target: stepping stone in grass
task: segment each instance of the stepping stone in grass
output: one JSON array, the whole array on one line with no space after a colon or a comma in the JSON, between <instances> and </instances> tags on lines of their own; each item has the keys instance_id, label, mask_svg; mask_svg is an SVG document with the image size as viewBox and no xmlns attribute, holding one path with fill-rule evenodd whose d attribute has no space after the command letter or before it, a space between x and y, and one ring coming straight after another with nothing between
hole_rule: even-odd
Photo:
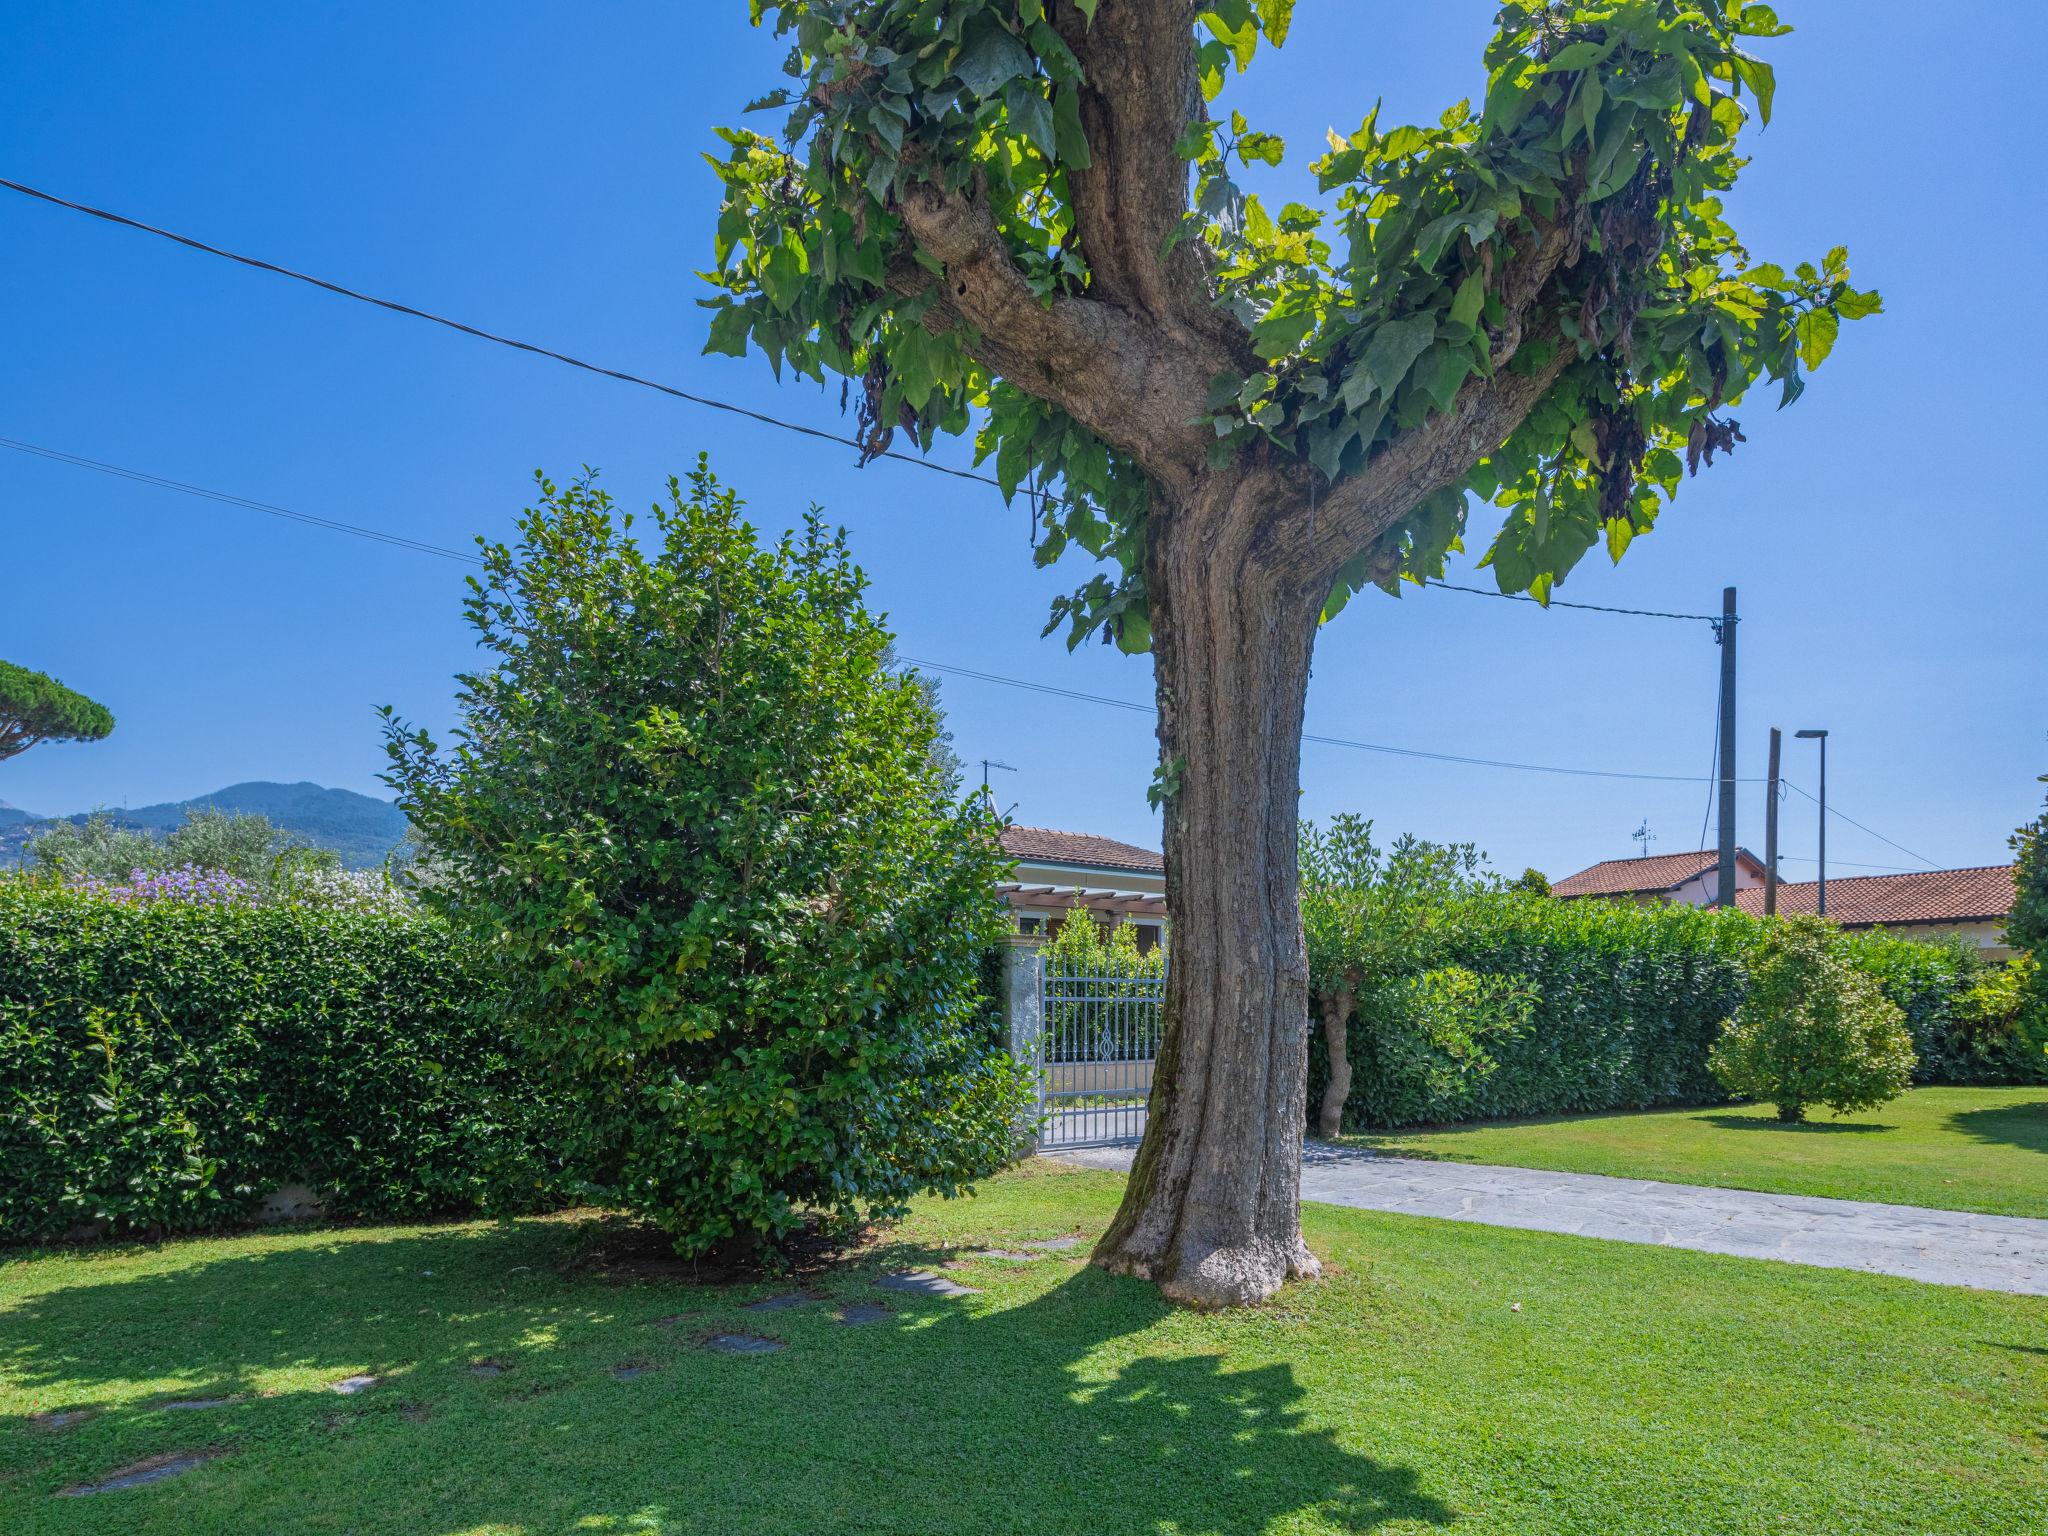
<instances>
[{"instance_id":1,"label":"stepping stone in grass","mask_svg":"<svg viewBox=\"0 0 2048 1536\"><path fill-rule=\"evenodd\" d=\"M487 1358L471 1363L467 1370L471 1376L482 1379L491 1379L501 1375L510 1368L506 1363L494 1358Z\"/></svg>"},{"instance_id":2,"label":"stepping stone in grass","mask_svg":"<svg viewBox=\"0 0 2048 1536\"><path fill-rule=\"evenodd\" d=\"M976 1290L925 1271L906 1271L884 1275L875 1282L878 1287L895 1292L936 1297L952 1297L979 1294Z\"/></svg>"},{"instance_id":3,"label":"stepping stone in grass","mask_svg":"<svg viewBox=\"0 0 2048 1536\"><path fill-rule=\"evenodd\" d=\"M232 1405L243 1400L237 1396L210 1398L176 1399L155 1405L162 1411L187 1411L210 1410Z\"/></svg>"},{"instance_id":4,"label":"stepping stone in grass","mask_svg":"<svg viewBox=\"0 0 2048 1536\"><path fill-rule=\"evenodd\" d=\"M888 1308L872 1303L853 1303L842 1306L837 1313L837 1320L843 1324L855 1326L876 1323L886 1320L894 1315Z\"/></svg>"},{"instance_id":5,"label":"stepping stone in grass","mask_svg":"<svg viewBox=\"0 0 2048 1536\"><path fill-rule=\"evenodd\" d=\"M1057 1252L1068 1251L1081 1245L1084 1241L1083 1237L1070 1235L1049 1239L1023 1242L1017 1245L1021 1248L1046 1252Z\"/></svg>"},{"instance_id":6,"label":"stepping stone in grass","mask_svg":"<svg viewBox=\"0 0 2048 1536\"><path fill-rule=\"evenodd\" d=\"M999 1249L975 1250L970 1256L977 1259L994 1259L1018 1263L1029 1262L1045 1257L1046 1253L1039 1251L1018 1251Z\"/></svg>"},{"instance_id":7,"label":"stepping stone in grass","mask_svg":"<svg viewBox=\"0 0 2048 1536\"><path fill-rule=\"evenodd\" d=\"M630 1381L649 1373L654 1369L650 1363L637 1361L618 1365L612 1369L611 1376L620 1381Z\"/></svg>"},{"instance_id":8,"label":"stepping stone in grass","mask_svg":"<svg viewBox=\"0 0 2048 1536\"><path fill-rule=\"evenodd\" d=\"M374 1388L379 1382L378 1376L367 1374L359 1374L350 1376L329 1385L328 1390L341 1395L356 1395Z\"/></svg>"},{"instance_id":9,"label":"stepping stone in grass","mask_svg":"<svg viewBox=\"0 0 2048 1536\"><path fill-rule=\"evenodd\" d=\"M93 1416L95 1410L88 1408L46 1411L32 1415L29 1420L30 1427L37 1430L51 1432L67 1429Z\"/></svg>"},{"instance_id":10,"label":"stepping stone in grass","mask_svg":"<svg viewBox=\"0 0 2048 1536\"><path fill-rule=\"evenodd\" d=\"M805 1293L788 1293L769 1297L743 1307L743 1311L751 1313L773 1313L808 1304L818 1298Z\"/></svg>"},{"instance_id":11,"label":"stepping stone in grass","mask_svg":"<svg viewBox=\"0 0 2048 1536\"><path fill-rule=\"evenodd\" d=\"M220 1448L199 1451L167 1453L132 1463L94 1482L76 1485L59 1491L57 1497L78 1497L146 1485L177 1476L226 1453Z\"/></svg>"},{"instance_id":12,"label":"stepping stone in grass","mask_svg":"<svg viewBox=\"0 0 2048 1536\"><path fill-rule=\"evenodd\" d=\"M730 1354L764 1354L782 1351L787 1346L780 1340L756 1335L727 1333L714 1335L704 1341L705 1347L715 1352Z\"/></svg>"}]
</instances>

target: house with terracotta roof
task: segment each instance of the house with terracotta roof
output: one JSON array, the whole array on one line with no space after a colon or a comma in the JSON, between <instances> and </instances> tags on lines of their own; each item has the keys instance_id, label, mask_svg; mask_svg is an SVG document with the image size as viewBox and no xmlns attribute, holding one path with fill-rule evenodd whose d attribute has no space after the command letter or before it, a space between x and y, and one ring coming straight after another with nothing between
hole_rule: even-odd
<instances>
[{"instance_id":1,"label":"house with terracotta roof","mask_svg":"<svg viewBox=\"0 0 2048 1536\"><path fill-rule=\"evenodd\" d=\"M2012 958L2003 933L2015 896L2014 865L1834 878L1827 881L1827 917L1847 929L1896 929L1921 937L1957 935L1976 945L1983 958L1998 963ZM1780 883L1777 904L1778 915L1813 914L1818 908L1818 882ZM1743 911L1762 914L1764 893L1760 887L1737 891L1737 904Z\"/></svg>"},{"instance_id":2,"label":"house with terracotta roof","mask_svg":"<svg viewBox=\"0 0 2048 1536\"><path fill-rule=\"evenodd\" d=\"M1050 935L1079 908L1093 914L1098 923L1131 922L1140 951L1149 951L1163 941L1166 925L1164 862L1161 853L1106 837L1013 825L1002 833L1003 848L1016 862L1010 880L997 887L1012 907L1021 933Z\"/></svg>"},{"instance_id":3,"label":"house with terracotta roof","mask_svg":"<svg viewBox=\"0 0 2048 1536\"><path fill-rule=\"evenodd\" d=\"M1561 899L1592 898L1650 903L1664 902L1706 906L1714 903L1718 892L1718 853L1708 850L1606 860L1552 884L1551 895ZM1735 864L1738 899L1745 890L1762 888L1765 872L1763 864L1745 849L1737 848Z\"/></svg>"}]
</instances>

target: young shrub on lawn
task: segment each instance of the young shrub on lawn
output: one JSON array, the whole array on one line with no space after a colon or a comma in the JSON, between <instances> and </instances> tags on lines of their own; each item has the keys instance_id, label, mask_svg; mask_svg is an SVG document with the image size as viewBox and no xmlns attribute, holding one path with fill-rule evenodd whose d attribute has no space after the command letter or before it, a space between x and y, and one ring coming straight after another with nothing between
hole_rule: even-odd
<instances>
[{"instance_id":1,"label":"young shrub on lawn","mask_svg":"<svg viewBox=\"0 0 2048 1536\"><path fill-rule=\"evenodd\" d=\"M1818 918L1794 917L1772 926L1759 947L1747 992L1712 1051L1712 1068L1732 1093L1776 1104L1781 1121L1800 1122L1809 1105L1824 1104L1839 1114L1876 1107L1898 1096L1909 1086L1916 1056L1900 1009L1885 997L1873 979L1848 965L1832 927Z\"/></svg>"},{"instance_id":2,"label":"young shrub on lawn","mask_svg":"<svg viewBox=\"0 0 2048 1536\"><path fill-rule=\"evenodd\" d=\"M889 636L862 604L867 580L817 518L765 548L703 463L639 529L588 482L560 489L545 481L515 548L491 544L465 609L493 666L459 678L457 742L450 752L387 717L392 782L437 870L422 897L494 945L508 973L515 1021L582 1108L572 1162L599 1194L659 1221L686 1255L789 1233L811 1208L841 1218L893 1213L920 1190L952 1191L1003 1162L1021 1097L1012 1067L982 1044L974 1023L980 955L1008 929L996 820L978 800L956 804L936 744L941 726L927 690L885 665Z\"/></svg>"}]
</instances>

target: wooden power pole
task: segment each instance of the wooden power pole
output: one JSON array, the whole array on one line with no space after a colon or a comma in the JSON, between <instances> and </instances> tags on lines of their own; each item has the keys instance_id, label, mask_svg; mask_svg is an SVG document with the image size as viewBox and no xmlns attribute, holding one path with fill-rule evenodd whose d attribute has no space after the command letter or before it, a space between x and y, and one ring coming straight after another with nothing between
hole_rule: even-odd
<instances>
[{"instance_id":1,"label":"wooden power pole","mask_svg":"<svg viewBox=\"0 0 2048 1536\"><path fill-rule=\"evenodd\" d=\"M1766 916L1776 916L1778 887L1778 840L1781 740L1781 730L1775 726L1770 728L1767 785L1766 818L1766 839L1764 911Z\"/></svg>"}]
</instances>

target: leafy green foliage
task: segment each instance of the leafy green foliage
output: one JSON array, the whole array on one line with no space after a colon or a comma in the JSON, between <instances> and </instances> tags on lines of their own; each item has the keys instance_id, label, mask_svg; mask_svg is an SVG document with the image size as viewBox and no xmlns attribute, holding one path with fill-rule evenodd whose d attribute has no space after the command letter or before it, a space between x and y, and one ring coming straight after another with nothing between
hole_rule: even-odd
<instances>
[{"instance_id":1,"label":"leafy green foliage","mask_svg":"<svg viewBox=\"0 0 2048 1536\"><path fill-rule=\"evenodd\" d=\"M443 925L419 915L358 915L276 906L117 903L37 877L0 877L0 1167L0 1241L52 1238L80 1226L122 1231L189 1231L248 1219L263 1196L282 1182L304 1182L322 1194L330 1214L367 1217L454 1211L528 1209L560 1198L563 1188L549 1155L551 1103L496 1023L503 994Z\"/></svg>"},{"instance_id":2,"label":"leafy green foliage","mask_svg":"<svg viewBox=\"0 0 2048 1536\"><path fill-rule=\"evenodd\" d=\"M1898 1096L1910 1085L1915 1057L1900 1009L1884 996L1874 979L1850 967L1834 940L1834 930L1823 920L1798 915L1769 925L1752 968L1749 987L1710 1055L1714 1072L1733 1093L1774 1103L1782 1120L1801 1121L1810 1105L1823 1104L1839 1113L1873 1108Z\"/></svg>"},{"instance_id":3,"label":"leafy green foliage","mask_svg":"<svg viewBox=\"0 0 2048 1536\"><path fill-rule=\"evenodd\" d=\"M49 676L0 660L0 761L43 742L85 742L103 739L114 729L114 717L103 705L68 688Z\"/></svg>"},{"instance_id":4,"label":"leafy green foliage","mask_svg":"<svg viewBox=\"0 0 2048 1536\"><path fill-rule=\"evenodd\" d=\"M1728 411L1766 380L1789 405L1834 346L1842 323L1879 312L1878 295L1855 287L1843 248L1790 268L1751 259L1723 211L1744 161L1737 139L1771 117L1776 77L1749 45L1787 32L1770 6L1733 0L1638 0L1503 4L1485 56L1485 91L1428 126L1381 125L1377 107L1312 163L1321 198L1272 210L1237 185L1235 172L1284 164L1287 146L1220 100L1230 78L1287 37L1293 0L1215 0L1193 8L1205 109L1174 146L1193 172L1193 202L1175 239L1206 247L1213 299L1245 327L1252 366L1214 378L1208 401L1213 466L1269 454L1303 462L1329 487L1366 474L1379 456L1501 370L1554 379L1506 442L1412 506L1343 568L1325 615L1370 580L1388 589L1441 574L1478 500L1502 517L1483 555L1502 591L1547 595L1596 544L1616 560L1654 522L1685 476L1744 438ZM785 87L753 105L790 108L779 133L725 129L708 352L764 352L779 373L857 381L868 453L905 428L920 444L970 431L1007 492L1039 496L1045 564L1072 546L1112 566L1054 605L1074 644L1099 628L1132 651L1150 644L1142 556L1152 488L1136 464L1070 416L975 360L965 332L937 322L931 290L896 278L940 263L906 234L902 200L922 184L984 197L1013 268L1042 300L1090 291L1070 178L1094 163L1080 115L1083 66L1055 24L1056 0L750 0L752 16L790 39Z\"/></svg>"},{"instance_id":5,"label":"leafy green foliage","mask_svg":"<svg viewBox=\"0 0 2048 1536\"><path fill-rule=\"evenodd\" d=\"M1048 968L1076 975L1103 977L1112 976L1157 979L1166 975L1167 951L1163 944L1141 954L1135 924L1119 919L1108 924L1106 931L1089 913L1077 912L1064 921L1041 951Z\"/></svg>"},{"instance_id":6,"label":"leafy green foliage","mask_svg":"<svg viewBox=\"0 0 2048 1536\"><path fill-rule=\"evenodd\" d=\"M1729 1092L1709 1067L1710 1052L1741 1003L1775 922L1681 906L1557 900L1514 888L1454 890L1425 900L1399 943L1361 941L1359 954L1373 956L1379 984L1358 989L1347 1038L1353 1085L1343 1117L1347 1129L1720 1102ZM1964 945L1877 934L1832 935L1828 943L1842 964L1870 980L1901 1014L1917 1059L1916 1082L2023 1083L2043 1080L2034 1035L1976 997L1984 967ZM1328 1076L1322 1051L1312 1051L1308 1103L1318 1103ZM1311 939L1312 986L1323 987L1332 961ZM1304 885L1304 914L1329 901ZM1473 990L1456 973L1483 978L1493 990Z\"/></svg>"},{"instance_id":7,"label":"leafy green foliage","mask_svg":"<svg viewBox=\"0 0 2048 1536\"><path fill-rule=\"evenodd\" d=\"M996 821L977 799L954 804L929 692L885 666L889 636L862 605L866 579L817 518L766 548L703 464L638 526L590 483L542 486L516 546L490 545L465 607L491 668L459 677L460 726L449 750L388 718L392 781L437 871L423 894L509 968L512 1017L580 1109L571 1159L602 1196L660 1221L684 1253L791 1231L808 1208L838 1219L894 1212L919 1189L952 1190L1003 1162L1021 1093L1008 1062L985 1051L974 1019L981 955L1008 930Z\"/></svg>"},{"instance_id":8,"label":"leafy green foliage","mask_svg":"<svg viewBox=\"0 0 2048 1536\"><path fill-rule=\"evenodd\" d=\"M72 879L119 880L136 870L154 871L185 867L224 872L253 883L266 884L296 871L339 867L339 857L331 851L313 847L280 830L261 814L225 812L213 807L187 808L184 822L159 839L144 830L119 825L108 812L96 811L81 822L51 822L28 845L37 867Z\"/></svg>"},{"instance_id":9,"label":"leafy green foliage","mask_svg":"<svg viewBox=\"0 0 2048 1536\"><path fill-rule=\"evenodd\" d=\"M1319 1003L1336 992L1360 994L1384 985L1401 985L1438 963L1446 941L1442 918L1452 899L1492 886L1481 856L1472 844L1440 845L1403 835L1386 851L1373 842L1371 820L1348 814L1334 817L1326 831L1311 820L1302 822L1298 846L1304 931L1310 970L1310 990Z\"/></svg>"},{"instance_id":10,"label":"leafy green foliage","mask_svg":"<svg viewBox=\"0 0 2048 1536\"><path fill-rule=\"evenodd\" d=\"M2048 953L2048 805L2036 817L2016 830L2008 842L2015 855L2015 899L2005 932L2006 942L2039 958ZM2039 782L2048 783L2047 774Z\"/></svg>"}]
</instances>

